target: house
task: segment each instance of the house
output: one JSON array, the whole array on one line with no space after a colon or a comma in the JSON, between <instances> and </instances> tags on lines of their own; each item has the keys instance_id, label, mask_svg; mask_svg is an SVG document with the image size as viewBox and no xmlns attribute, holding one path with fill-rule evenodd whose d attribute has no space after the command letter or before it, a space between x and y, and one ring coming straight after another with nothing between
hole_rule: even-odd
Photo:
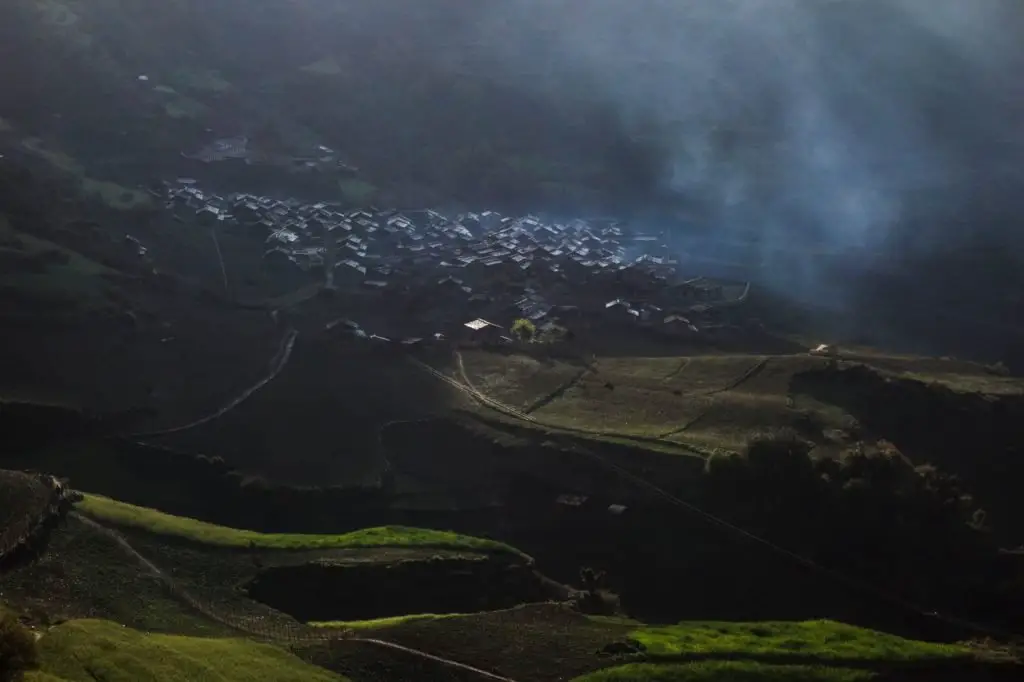
<instances>
[{"instance_id":1,"label":"house","mask_svg":"<svg viewBox=\"0 0 1024 682\"><path fill-rule=\"evenodd\" d=\"M812 355L830 357L838 357L839 353L838 349L835 345L829 344L820 344L808 352Z\"/></svg>"},{"instance_id":2,"label":"house","mask_svg":"<svg viewBox=\"0 0 1024 682\"><path fill-rule=\"evenodd\" d=\"M621 299L616 299L605 304L605 316L611 321L627 323L634 323L638 321L640 316L640 311L635 309L627 302Z\"/></svg>"},{"instance_id":3,"label":"house","mask_svg":"<svg viewBox=\"0 0 1024 682\"><path fill-rule=\"evenodd\" d=\"M697 333L699 330L689 319L679 314L673 313L666 316L663 320L663 326L665 331L676 334L682 334Z\"/></svg>"},{"instance_id":4,"label":"house","mask_svg":"<svg viewBox=\"0 0 1024 682\"><path fill-rule=\"evenodd\" d=\"M481 318L477 318L463 324L464 338L471 343L487 344L492 343L500 343L503 330L500 326Z\"/></svg>"}]
</instances>

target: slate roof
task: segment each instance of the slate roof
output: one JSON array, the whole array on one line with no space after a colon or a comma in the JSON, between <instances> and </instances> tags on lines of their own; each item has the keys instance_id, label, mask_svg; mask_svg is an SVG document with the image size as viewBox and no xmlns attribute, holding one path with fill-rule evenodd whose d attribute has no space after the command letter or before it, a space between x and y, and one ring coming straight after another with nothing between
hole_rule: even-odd
<instances>
[{"instance_id":1,"label":"slate roof","mask_svg":"<svg viewBox=\"0 0 1024 682\"><path fill-rule=\"evenodd\" d=\"M204 192L192 178L179 178L176 183L166 183L167 207L185 221L201 213L221 224L234 224L266 242L267 250L283 252L297 267L307 269L321 263L328 250L337 255L335 273L341 283L347 275L353 288L420 291L434 286L438 300L453 306L451 296L440 296L441 289L450 288L456 298L461 296L467 304L490 306L540 322L567 307L603 314L627 312L638 324L662 324L670 321L649 301L634 298L638 291L663 291L669 297L701 290L699 301L667 302L666 308L685 310L691 324L700 324L694 317L714 308L715 284L698 278L684 281L677 273L678 264L657 236L633 234L626 226L610 219L549 222L538 216L503 216L493 211L447 216L433 210L409 211L370 209L348 210L332 202L305 203L238 192L225 196ZM228 154L239 147L226 144L217 149ZM634 255L648 243L654 252ZM439 330L423 329L417 336L430 336ZM525 290L525 294L507 290L510 286ZM626 290L618 279L628 275ZM328 249L326 240L334 240L334 249Z\"/></svg>"}]
</instances>

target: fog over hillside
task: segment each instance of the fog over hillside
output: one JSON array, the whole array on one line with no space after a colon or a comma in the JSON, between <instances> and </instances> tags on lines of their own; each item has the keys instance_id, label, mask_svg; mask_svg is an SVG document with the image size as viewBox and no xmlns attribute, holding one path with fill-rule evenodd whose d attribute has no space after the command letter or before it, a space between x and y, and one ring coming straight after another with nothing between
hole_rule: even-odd
<instances>
[{"instance_id":1,"label":"fog over hillside","mask_svg":"<svg viewBox=\"0 0 1024 682\"><path fill-rule=\"evenodd\" d=\"M565 83L585 81L613 103L626 126L637 135L657 134L670 159L661 176L663 184L705 208L701 218L688 224L695 231L757 239L767 251L795 246L794 240L829 251L907 249L916 254L983 235L1000 243L1021 244L1021 231L1003 218L1014 213L991 202L1012 202L1019 193L1021 87L1017 78L1024 63L1020 4L1000 1L924 0L873 1L737 0L726 2L651 0L645 2L513 0L482 13L476 27L483 42L499 49L510 68L541 83L553 97ZM537 51L529 41L501 38L530 32L540 26L556 46ZM787 262L815 275L813 262Z\"/></svg>"},{"instance_id":2,"label":"fog over hillside","mask_svg":"<svg viewBox=\"0 0 1024 682\"><path fill-rule=\"evenodd\" d=\"M149 12L118 0L74 8L81 18L72 28L93 35L86 66L126 88L141 71L197 100L203 115L139 127L145 133L122 144L124 155L174 159L180 148L201 144L204 135L255 134L273 124L286 139L317 140L345 153L376 183L397 187L383 202L578 214L606 210L646 220L650 229L669 233L676 250L712 260L762 263L761 278L841 311L873 295L876 279L860 277L862 270L881 271L915 309L982 300L990 317L1005 317L1023 238L1020 231L1023 92L1017 74L1024 72L1024 6L1014 0L541 0L421 1L309 0L253 4L231 0L182 0ZM120 126L99 125L109 100L82 101L82 92L97 91L89 74L57 84L65 70L80 67L63 57L46 66L27 42L21 58L32 77L8 79L27 129L52 119L36 114L35 103L51 100L73 142L84 149L105 134L104 155ZM213 94L188 88L210 70L231 86ZM953 292L928 275L966 267L970 272ZM105 172L135 178L138 169L109 162ZM844 254L843 267L820 254Z\"/></svg>"},{"instance_id":3,"label":"fog over hillside","mask_svg":"<svg viewBox=\"0 0 1024 682\"><path fill-rule=\"evenodd\" d=\"M765 274L779 285L842 308L861 294L847 270L837 271L832 260L814 259L806 251L855 255L859 266L914 275L900 284L915 301L934 294L923 278L940 267L934 259L964 248L983 251L979 258L1005 257L1004 247L1024 247L1024 234L1015 221L1021 207L1024 95L1017 75L1024 70L1024 11L1019 3L1003 0L731 0L715 2L692 0L509 0L456 7L447 2L411 7L348 5L353 20L416 34L425 26L444 26L438 54L472 54L474 66L581 118L589 105L608 106L636 145L652 150L657 195L675 207L672 221L659 211L651 227L670 230L680 251L692 250L727 259L736 255L716 242L756 242L739 257L766 264ZM988 270L1001 272L1012 265L992 263Z\"/></svg>"}]
</instances>

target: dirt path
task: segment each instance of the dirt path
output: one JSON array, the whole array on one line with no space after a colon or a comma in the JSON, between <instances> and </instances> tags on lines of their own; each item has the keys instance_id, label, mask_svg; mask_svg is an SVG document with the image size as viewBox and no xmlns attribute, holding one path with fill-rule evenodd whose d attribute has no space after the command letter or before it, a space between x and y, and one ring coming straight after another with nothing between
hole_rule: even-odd
<instances>
[{"instance_id":1,"label":"dirt path","mask_svg":"<svg viewBox=\"0 0 1024 682\"><path fill-rule=\"evenodd\" d=\"M410 356L406 356L414 365L459 390L484 406L510 417L537 425L553 431L593 438L613 438L642 446L656 445L671 448L676 451L679 455L706 458L708 453L680 442L665 440L659 437L645 437L613 432L604 432L546 423L529 414L508 405L483 393L470 384L466 384L454 378L448 376L424 362ZM457 369L464 378L465 372L460 353L455 353Z\"/></svg>"},{"instance_id":2,"label":"dirt path","mask_svg":"<svg viewBox=\"0 0 1024 682\"><path fill-rule=\"evenodd\" d=\"M437 663L450 668L462 670L496 682L516 682L510 678L460 662L385 640L353 636L352 630L328 630L307 626L297 623L290 628L281 624L271 624L253 619L236 618L196 599L164 571L134 548L122 534L77 512L71 512L74 518L115 541L122 550L146 569L149 574L163 582L172 593L189 606L212 620L233 629L263 639L291 644L302 643L319 643L337 641L357 642L400 652Z\"/></svg>"},{"instance_id":3,"label":"dirt path","mask_svg":"<svg viewBox=\"0 0 1024 682\"><path fill-rule=\"evenodd\" d=\"M217 419L241 404L277 377L285 367L290 359L298 333L295 329L289 329L282 341L279 350L271 360L268 374L215 412L180 426L148 432L129 434L129 438L140 438L166 435L177 433L197 427Z\"/></svg>"},{"instance_id":4,"label":"dirt path","mask_svg":"<svg viewBox=\"0 0 1024 682\"><path fill-rule=\"evenodd\" d=\"M471 385L466 384L446 375L428 364L410 356L406 356L409 362L438 379L452 386L485 406L507 415L525 421L536 423L537 421L534 417L503 403L484 394ZM456 354L457 362L460 368L462 368L461 355ZM464 374L465 370L459 370Z\"/></svg>"}]
</instances>

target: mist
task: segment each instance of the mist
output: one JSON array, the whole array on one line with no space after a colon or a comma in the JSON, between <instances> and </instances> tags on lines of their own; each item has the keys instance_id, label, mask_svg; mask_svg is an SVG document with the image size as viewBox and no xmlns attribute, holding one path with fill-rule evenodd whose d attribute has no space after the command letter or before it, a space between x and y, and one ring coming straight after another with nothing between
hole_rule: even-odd
<instances>
[{"instance_id":1,"label":"mist","mask_svg":"<svg viewBox=\"0 0 1024 682\"><path fill-rule=\"evenodd\" d=\"M1022 244L1021 232L1002 215L1021 187L1015 171L1021 157L1021 83L1013 76L1024 72L1020 3L991 0L640 0L508 0L481 8L473 26L479 44L490 45L505 76L555 97L596 97L613 107L623 126L639 141L657 144L665 156L660 189L678 197L679 213L661 225L681 252L704 251L761 265L762 276L807 298L840 303L852 288L848 270L837 278L831 253L858 260L858 268L888 267L981 240L1002 245ZM992 214L993 200L1004 205Z\"/></svg>"}]
</instances>

